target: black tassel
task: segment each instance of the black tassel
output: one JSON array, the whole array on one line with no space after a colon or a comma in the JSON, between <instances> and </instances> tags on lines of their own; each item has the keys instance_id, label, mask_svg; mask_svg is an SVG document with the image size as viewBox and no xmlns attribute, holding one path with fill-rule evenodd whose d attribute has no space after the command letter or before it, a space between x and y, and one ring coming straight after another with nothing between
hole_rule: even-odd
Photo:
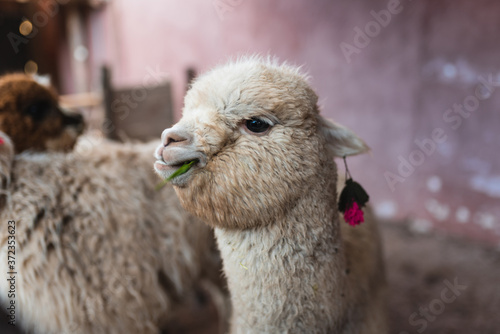
<instances>
[{"instance_id":1,"label":"black tassel","mask_svg":"<svg viewBox=\"0 0 500 334\"><path fill-rule=\"evenodd\" d=\"M369 196L360 184L352 180L352 177L346 180L345 186L342 191L339 200L338 207L339 211L344 212L352 206L353 202L355 202L361 207L365 206L369 200Z\"/></svg>"}]
</instances>

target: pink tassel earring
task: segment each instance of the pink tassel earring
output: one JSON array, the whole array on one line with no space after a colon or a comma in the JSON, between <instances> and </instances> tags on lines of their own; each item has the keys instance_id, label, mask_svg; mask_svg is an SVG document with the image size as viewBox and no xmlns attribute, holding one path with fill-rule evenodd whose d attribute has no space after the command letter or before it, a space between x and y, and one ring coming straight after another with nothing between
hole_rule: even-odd
<instances>
[{"instance_id":1,"label":"pink tassel earring","mask_svg":"<svg viewBox=\"0 0 500 334\"><path fill-rule=\"evenodd\" d=\"M364 215L362 209L369 200L369 196L366 192L361 185L354 181L348 169L345 155L343 158L345 166L346 176L345 175L346 180L345 185L340 195L338 207L339 211L344 213L344 219L349 225L354 226L361 224L364 220Z\"/></svg>"}]
</instances>

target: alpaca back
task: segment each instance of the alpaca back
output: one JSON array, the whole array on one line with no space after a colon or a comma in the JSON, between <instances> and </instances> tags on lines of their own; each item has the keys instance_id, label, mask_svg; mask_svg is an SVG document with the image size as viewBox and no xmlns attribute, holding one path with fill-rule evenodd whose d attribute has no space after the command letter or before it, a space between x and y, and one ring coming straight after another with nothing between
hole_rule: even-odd
<instances>
[{"instance_id":1,"label":"alpaca back","mask_svg":"<svg viewBox=\"0 0 500 334\"><path fill-rule=\"evenodd\" d=\"M76 154L22 154L14 157L11 174L11 183L6 189L8 196L6 203L0 214L1 221L16 220L16 256L18 321L37 333L58 333L72 331L76 333L158 333L160 322L173 316L173 309L193 288L203 271L218 271L217 255L211 252L213 240L210 229L185 212L170 187L155 192L156 179L149 162L154 145L119 145L106 143L87 151ZM7 231L3 228L0 232L0 261L7 264ZM3 279L0 284L2 302L6 303L7 282Z\"/></svg>"}]
</instances>

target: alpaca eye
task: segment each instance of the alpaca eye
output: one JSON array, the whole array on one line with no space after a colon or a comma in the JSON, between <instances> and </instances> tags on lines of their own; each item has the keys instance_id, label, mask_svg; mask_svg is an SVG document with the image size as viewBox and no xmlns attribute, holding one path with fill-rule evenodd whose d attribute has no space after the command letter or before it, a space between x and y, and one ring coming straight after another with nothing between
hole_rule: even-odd
<instances>
[{"instance_id":1,"label":"alpaca eye","mask_svg":"<svg viewBox=\"0 0 500 334\"><path fill-rule=\"evenodd\" d=\"M25 112L28 115L36 121L39 121L43 119L48 113L50 109L50 104L46 102L40 102L29 105Z\"/></svg>"},{"instance_id":2,"label":"alpaca eye","mask_svg":"<svg viewBox=\"0 0 500 334\"><path fill-rule=\"evenodd\" d=\"M262 134L268 130L271 126L271 125L266 122L256 118L252 118L252 119L245 121L245 125L248 130L253 133Z\"/></svg>"}]
</instances>

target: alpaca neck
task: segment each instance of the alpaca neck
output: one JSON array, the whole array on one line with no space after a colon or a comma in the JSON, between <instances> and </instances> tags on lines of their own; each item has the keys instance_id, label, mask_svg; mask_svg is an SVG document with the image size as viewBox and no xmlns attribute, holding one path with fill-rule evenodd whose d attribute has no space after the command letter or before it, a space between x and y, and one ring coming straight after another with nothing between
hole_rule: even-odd
<instances>
[{"instance_id":1,"label":"alpaca neck","mask_svg":"<svg viewBox=\"0 0 500 334\"><path fill-rule=\"evenodd\" d=\"M343 320L345 261L339 228L335 186L333 181L328 191L318 184L317 189L310 189L298 202L283 219L265 227L243 230L216 229L217 240L223 259L233 306L232 333L257 332L281 332L286 329L292 332L329 332L338 329Z\"/></svg>"}]
</instances>

